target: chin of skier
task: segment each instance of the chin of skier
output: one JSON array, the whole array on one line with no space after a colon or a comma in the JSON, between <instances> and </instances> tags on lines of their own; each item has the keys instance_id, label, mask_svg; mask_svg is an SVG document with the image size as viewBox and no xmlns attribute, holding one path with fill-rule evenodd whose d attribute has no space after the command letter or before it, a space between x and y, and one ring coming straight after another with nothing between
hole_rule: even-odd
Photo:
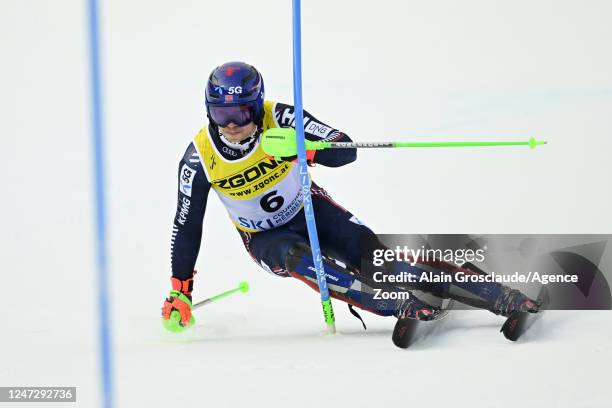
<instances>
[{"instance_id":1,"label":"chin of skier","mask_svg":"<svg viewBox=\"0 0 612 408\"><path fill-rule=\"evenodd\" d=\"M203 220L209 191L213 189L225 207L241 238L248 253L261 268L276 276L297 278L318 291L318 286L309 247L296 156L275 159L265 155L260 143L260 134L271 127L295 127L295 114L293 106L264 99L264 82L259 72L253 66L240 62L229 62L214 69L208 80L205 93L209 124L198 133L188 147L178 167L178 203L173 227L171 248L172 288L163 305L162 320L167 329L177 331L194 323L191 308L195 264L201 244ZM368 311L382 315L427 320L435 318L439 311L412 294L405 300L383 301L375 299L372 278L359 272L362 260L371 261L372 250L381 246L375 234L349 211L338 205L323 188L312 182L310 188L318 233L331 296ZM516 310L536 312L539 305L518 291L496 283L453 283L416 284L409 286L386 287L386 291L405 292L413 289L431 293L442 298L449 298L505 316ZM340 142L352 142L346 134L320 121L304 110L304 130L306 139ZM307 151L307 164L334 167L344 166L356 160L356 149ZM409 270L417 274L425 270L448 274L477 272L441 262L418 262L413 266L401 262L386 271L391 274ZM180 322L169 318L174 310L180 312Z\"/></svg>"}]
</instances>

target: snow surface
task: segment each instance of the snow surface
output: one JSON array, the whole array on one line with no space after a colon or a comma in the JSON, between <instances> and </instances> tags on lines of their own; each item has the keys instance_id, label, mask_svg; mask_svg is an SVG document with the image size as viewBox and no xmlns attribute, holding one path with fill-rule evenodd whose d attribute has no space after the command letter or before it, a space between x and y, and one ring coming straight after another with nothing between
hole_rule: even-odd
<instances>
[{"instance_id":1,"label":"snow surface","mask_svg":"<svg viewBox=\"0 0 612 408\"><path fill-rule=\"evenodd\" d=\"M339 335L325 336L317 294L298 281L273 277L251 263L217 198L210 197L194 298L208 297L248 279L253 290L196 311L197 327L181 336L162 332L158 313L169 286L169 243L175 204L177 163L191 138L204 123L203 86L211 68L227 60L246 60L263 72L269 99L292 102L290 2L113 0L102 3L108 173L114 362L117 406L354 406L601 407L609 405L612 316L609 312L550 312L518 345L507 342L498 332L501 319L484 311L455 312L434 335L409 350L397 350L389 340L394 320L363 314L370 328L365 332L340 302L334 302ZM312 0L303 3L304 102L309 111L360 141L543 138L551 143L542 149L362 151L357 163L338 169L314 168L314 179L378 233L611 233L612 70L612 4L608 1L423 1L369 2ZM1 286L0 386L57 385L78 386L78 407L99 405L95 269L93 253L92 199L85 1L65 0L61 2L4 0L0 6L0 113L0 175L2 183Z\"/></svg>"}]
</instances>

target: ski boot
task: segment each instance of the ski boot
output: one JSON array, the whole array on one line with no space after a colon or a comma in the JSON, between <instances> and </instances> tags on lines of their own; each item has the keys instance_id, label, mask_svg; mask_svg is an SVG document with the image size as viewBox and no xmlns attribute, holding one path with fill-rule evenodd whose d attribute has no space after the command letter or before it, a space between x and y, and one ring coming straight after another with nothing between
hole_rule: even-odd
<instances>
[{"instance_id":1,"label":"ski boot","mask_svg":"<svg viewBox=\"0 0 612 408\"><path fill-rule=\"evenodd\" d=\"M542 301L541 300L535 301L525 295L518 290L509 288L504 288L495 303L491 311L496 314L508 317L514 312L524 312L535 313L539 312Z\"/></svg>"},{"instance_id":2,"label":"ski boot","mask_svg":"<svg viewBox=\"0 0 612 408\"><path fill-rule=\"evenodd\" d=\"M413 319L423 321L435 320L440 314L440 309L424 303L411 294L409 299L403 300L399 302L394 316L400 319Z\"/></svg>"}]
</instances>

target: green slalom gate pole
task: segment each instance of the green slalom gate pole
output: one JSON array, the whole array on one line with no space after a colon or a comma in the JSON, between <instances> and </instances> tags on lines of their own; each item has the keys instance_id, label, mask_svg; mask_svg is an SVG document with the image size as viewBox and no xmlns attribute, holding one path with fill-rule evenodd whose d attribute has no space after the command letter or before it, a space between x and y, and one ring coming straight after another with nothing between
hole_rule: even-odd
<instances>
[{"instance_id":1,"label":"green slalom gate pole","mask_svg":"<svg viewBox=\"0 0 612 408\"><path fill-rule=\"evenodd\" d=\"M238 287L224 292L196 303L192 305L192 310L198 308L215 301L222 299L235 293L240 292L245 293L249 291L249 286L248 282L244 281L239 283Z\"/></svg>"},{"instance_id":2,"label":"green slalom gate pole","mask_svg":"<svg viewBox=\"0 0 612 408\"><path fill-rule=\"evenodd\" d=\"M305 141L306 150L340 149L345 148L422 148L477 147L527 146L531 149L535 149L538 146L546 144L548 142L537 140L533 137L525 141L468 141L446 142L343 142ZM265 153L276 158L295 156L297 151L296 133L293 128L271 128L262 134L262 147Z\"/></svg>"}]
</instances>

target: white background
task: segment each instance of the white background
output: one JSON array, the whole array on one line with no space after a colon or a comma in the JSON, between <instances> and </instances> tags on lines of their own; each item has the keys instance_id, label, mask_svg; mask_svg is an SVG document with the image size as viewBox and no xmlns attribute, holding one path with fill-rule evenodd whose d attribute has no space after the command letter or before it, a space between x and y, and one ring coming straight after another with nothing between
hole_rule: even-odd
<instances>
[{"instance_id":1,"label":"white background","mask_svg":"<svg viewBox=\"0 0 612 408\"><path fill-rule=\"evenodd\" d=\"M211 70L225 61L242 60L255 65L264 75L268 99L292 103L291 10L290 1L102 1L102 30L113 333L117 399L119 406L288 406L336 405L473 406L603 406L612 396L607 382L612 318L608 312L550 313L521 344L508 344L497 331L502 320L486 312L457 312L441 332L413 350L399 351L389 341L393 321L364 314L370 328L365 334L340 301L335 303L339 336L322 336L323 323L317 294L295 280L275 278L259 269L249 258L217 198L210 194L194 299L208 297L248 279L253 291L197 311L198 326L181 336L162 332L158 313L169 288L169 243L176 198L177 164L190 140L205 123L204 84ZM404 1L358 2L346 0L303 2L303 73L305 107L319 119L346 132L356 141L542 139L550 143L533 151L523 148L496 149L360 151L358 162L339 169L314 168L313 178L378 233L609 233L612 227L610 186L612 139L612 4L608 1ZM93 406L99 402L96 305L86 11L84 1L1 0L0 7L0 175L2 183L1 226L0 386L57 385L78 386L78 406Z\"/></svg>"}]
</instances>

